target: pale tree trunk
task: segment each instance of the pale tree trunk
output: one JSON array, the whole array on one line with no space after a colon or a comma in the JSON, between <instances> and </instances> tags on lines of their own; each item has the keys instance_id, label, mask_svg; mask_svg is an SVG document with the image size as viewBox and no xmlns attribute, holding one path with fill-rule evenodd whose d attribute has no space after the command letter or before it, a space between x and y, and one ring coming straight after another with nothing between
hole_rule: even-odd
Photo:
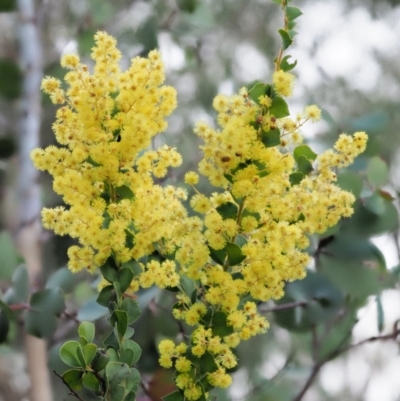
<instances>
[{"instance_id":1,"label":"pale tree trunk","mask_svg":"<svg viewBox=\"0 0 400 401\"><path fill-rule=\"evenodd\" d=\"M31 150L39 145L39 137L41 118L41 103L40 84L42 76L42 54L40 34L34 0L18 0L18 27L20 54L20 63L24 76L23 94L21 100L21 110L19 132L19 165L18 188L18 225L17 240L18 248L25 260L30 280L31 289L37 288L40 281L42 271L41 260L41 248L40 239L41 235L40 214L41 205L40 190L38 179L38 173L34 168L29 156ZM47 350L46 341L25 334L25 344L28 372L30 379L30 401L52 401L51 383L47 363Z\"/></svg>"}]
</instances>

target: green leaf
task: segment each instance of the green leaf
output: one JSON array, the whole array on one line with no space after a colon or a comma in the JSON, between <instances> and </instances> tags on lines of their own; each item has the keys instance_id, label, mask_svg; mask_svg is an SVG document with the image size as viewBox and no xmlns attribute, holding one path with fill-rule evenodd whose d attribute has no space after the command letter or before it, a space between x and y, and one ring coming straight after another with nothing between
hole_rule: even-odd
<instances>
[{"instance_id":1,"label":"green leaf","mask_svg":"<svg viewBox=\"0 0 400 401\"><path fill-rule=\"evenodd\" d=\"M200 367L200 371L206 373L211 373L217 370L218 366L213 356L210 352L206 351L201 357L199 367Z\"/></svg>"},{"instance_id":2,"label":"green leaf","mask_svg":"<svg viewBox=\"0 0 400 401\"><path fill-rule=\"evenodd\" d=\"M140 359L142 352L141 347L135 341L131 340L125 340L123 343L122 347L124 351L128 349L133 351L134 355L134 356L133 360L131 364L133 365L134 364Z\"/></svg>"},{"instance_id":3,"label":"green leaf","mask_svg":"<svg viewBox=\"0 0 400 401\"><path fill-rule=\"evenodd\" d=\"M125 334L123 337L124 340L128 339L132 337L135 331L134 329L128 326Z\"/></svg>"},{"instance_id":4,"label":"green leaf","mask_svg":"<svg viewBox=\"0 0 400 401\"><path fill-rule=\"evenodd\" d=\"M137 320L141 314L141 311L137 302L134 300L130 298L125 298L122 303L121 305L121 309L125 311L127 313L128 323L129 324L131 324Z\"/></svg>"},{"instance_id":5,"label":"green leaf","mask_svg":"<svg viewBox=\"0 0 400 401\"><path fill-rule=\"evenodd\" d=\"M58 288L52 288L39 291L33 294L30 301L30 305L33 310L58 315L65 310L65 306L64 297L62 291Z\"/></svg>"},{"instance_id":6,"label":"green leaf","mask_svg":"<svg viewBox=\"0 0 400 401\"><path fill-rule=\"evenodd\" d=\"M109 362L106 367L105 370L107 379L110 387L114 387L116 386L124 380L130 375L130 371L129 367L125 363L117 362Z\"/></svg>"},{"instance_id":7,"label":"green leaf","mask_svg":"<svg viewBox=\"0 0 400 401\"><path fill-rule=\"evenodd\" d=\"M127 314L125 311L121 310L115 310L112 314L110 319L110 323L113 327L116 326L120 337L121 338L123 337L126 331L127 327Z\"/></svg>"},{"instance_id":8,"label":"green leaf","mask_svg":"<svg viewBox=\"0 0 400 401\"><path fill-rule=\"evenodd\" d=\"M304 174L306 175L313 170L312 163L304 155L300 155L297 160L298 170Z\"/></svg>"},{"instance_id":9,"label":"green leaf","mask_svg":"<svg viewBox=\"0 0 400 401\"><path fill-rule=\"evenodd\" d=\"M282 1L283 0L271 0L272 2L276 4L281 5Z\"/></svg>"},{"instance_id":10,"label":"green leaf","mask_svg":"<svg viewBox=\"0 0 400 401\"><path fill-rule=\"evenodd\" d=\"M130 349L125 349L121 354L120 359L119 357L120 362L127 364L129 367L132 366L134 357L134 352Z\"/></svg>"},{"instance_id":11,"label":"green leaf","mask_svg":"<svg viewBox=\"0 0 400 401\"><path fill-rule=\"evenodd\" d=\"M292 38L290 37L288 32L282 29L279 29L278 31L281 37L282 41L282 46L283 50L287 49L292 43Z\"/></svg>"},{"instance_id":12,"label":"green leaf","mask_svg":"<svg viewBox=\"0 0 400 401\"><path fill-rule=\"evenodd\" d=\"M133 248L135 243L134 239L134 235L128 230L124 230L126 235L125 245L127 248L132 249Z\"/></svg>"},{"instance_id":13,"label":"green leaf","mask_svg":"<svg viewBox=\"0 0 400 401\"><path fill-rule=\"evenodd\" d=\"M292 21L297 18L303 14L300 9L299 9L296 7L286 7L286 14L289 21Z\"/></svg>"},{"instance_id":14,"label":"green leaf","mask_svg":"<svg viewBox=\"0 0 400 401\"><path fill-rule=\"evenodd\" d=\"M128 186L124 185L119 187L118 186L115 190L115 192L117 199L117 201L119 201L123 199L132 199L134 198L134 194L130 188Z\"/></svg>"},{"instance_id":15,"label":"green leaf","mask_svg":"<svg viewBox=\"0 0 400 401\"><path fill-rule=\"evenodd\" d=\"M98 372L104 369L108 363L110 359L110 356L102 349L97 349L96 354L91 363L91 368Z\"/></svg>"},{"instance_id":16,"label":"green leaf","mask_svg":"<svg viewBox=\"0 0 400 401\"><path fill-rule=\"evenodd\" d=\"M216 208L217 211L221 216L224 220L227 219L236 219L238 211L238 206L231 202L227 202L227 203L221 205Z\"/></svg>"},{"instance_id":17,"label":"green leaf","mask_svg":"<svg viewBox=\"0 0 400 401\"><path fill-rule=\"evenodd\" d=\"M105 346L109 348L110 347L114 349L119 349L119 344L118 340L115 335L113 330L104 340L103 342Z\"/></svg>"},{"instance_id":18,"label":"green leaf","mask_svg":"<svg viewBox=\"0 0 400 401\"><path fill-rule=\"evenodd\" d=\"M179 391L175 391L163 397L162 400L165 401L185 401L185 398L183 394ZM271 0L275 2L277 0Z\"/></svg>"},{"instance_id":19,"label":"green leaf","mask_svg":"<svg viewBox=\"0 0 400 401\"><path fill-rule=\"evenodd\" d=\"M109 257L105 263L100 267L100 270L103 276L108 282L113 283L118 280L118 269L113 258L114 257Z\"/></svg>"},{"instance_id":20,"label":"green leaf","mask_svg":"<svg viewBox=\"0 0 400 401\"><path fill-rule=\"evenodd\" d=\"M129 376L126 379L126 391L129 392L135 389L139 385L140 381L140 374L137 369L131 367Z\"/></svg>"},{"instance_id":21,"label":"green leaf","mask_svg":"<svg viewBox=\"0 0 400 401\"><path fill-rule=\"evenodd\" d=\"M226 248L224 248L220 250L214 250L213 248L209 247L210 257L218 264L223 265L224 263L227 252L226 253Z\"/></svg>"},{"instance_id":22,"label":"green leaf","mask_svg":"<svg viewBox=\"0 0 400 401\"><path fill-rule=\"evenodd\" d=\"M262 131L262 135L261 140L263 144L267 147L272 147L280 145L280 133L279 129L273 129L275 130L266 131Z\"/></svg>"},{"instance_id":23,"label":"green leaf","mask_svg":"<svg viewBox=\"0 0 400 401\"><path fill-rule=\"evenodd\" d=\"M248 84L248 89L249 97L257 104L259 104L259 97L263 95L265 95L265 90L266 86L264 83L255 81L249 85Z\"/></svg>"},{"instance_id":24,"label":"green leaf","mask_svg":"<svg viewBox=\"0 0 400 401\"><path fill-rule=\"evenodd\" d=\"M385 211L385 201L383 197L381 196L379 192L375 192L373 195L368 197L364 199L364 204L365 208L369 210L372 213L376 215L382 215Z\"/></svg>"},{"instance_id":25,"label":"green leaf","mask_svg":"<svg viewBox=\"0 0 400 401\"><path fill-rule=\"evenodd\" d=\"M389 178L389 169L385 161L380 158L376 156L377 157L372 157L369 161L367 168L367 176L368 180L373 187L379 188L386 184Z\"/></svg>"},{"instance_id":26,"label":"green leaf","mask_svg":"<svg viewBox=\"0 0 400 401\"><path fill-rule=\"evenodd\" d=\"M272 101L272 103L269 109L270 114L271 114L277 118L282 118L287 116L290 114L288 106L286 102L282 97L276 96Z\"/></svg>"},{"instance_id":27,"label":"green leaf","mask_svg":"<svg viewBox=\"0 0 400 401\"><path fill-rule=\"evenodd\" d=\"M97 391L99 387L100 383L96 376L91 372L87 372L83 375L82 380L83 386L88 389L92 391Z\"/></svg>"},{"instance_id":28,"label":"green leaf","mask_svg":"<svg viewBox=\"0 0 400 401\"><path fill-rule=\"evenodd\" d=\"M78 357L78 349L80 349L80 344L76 341L66 341L68 342L64 343L60 349L59 354L62 361L69 366L74 367L81 367L81 364Z\"/></svg>"},{"instance_id":29,"label":"green leaf","mask_svg":"<svg viewBox=\"0 0 400 401\"><path fill-rule=\"evenodd\" d=\"M92 343L94 338L95 331L95 327L93 323L87 322L85 321L80 324L78 328L78 334L85 339L87 343Z\"/></svg>"},{"instance_id":30,"label":"green leaf","mask_svg":"<svg viewBox=\"0 0 400 401\"><path fill-rule=\"evenodd\" d=\"M13 301L13 303L21 303L26 301L28 295L29 289L29 280L27 270L25 265L21 265L16 268L12 277Z\"/></svg>"},{"instance_id":31,"label":"green leaf","mask_svg":"<svg viewBox=\"0 0 400 401\"><path fill-rule=\"evenodd\" d=\"M9 330L9 317L7 313L3 310L0 310L0 344L4 343L7 339L8 334Z\"/></svg>"},{"instance_id":32,"label":"green leaf","mask_svg":"<svg viewBox=\"0 0 400 401\"><path fill-rule=\"evenodd\" d=\"M28 311L25 315L24 320L24 324L26 331L30 334L39 338L49 338L53 334L56 329L57 325L57 321L54 315L50 315L46 312Z\"/></svg>"},{"instance_id":33,"label":"green leaf","mask_svg":"<svg viewBox=\"0 0 400 401\"><path fill-rule=\"evenodd\" d=\"M45 288L49 289L52 288L58 288L62 289L65 293L69 293L73 290L74 286L74 274L66 267L62 267L64 268L59 269L50 276L46 283Z\"/></svg>"},{"instance_id":34,"label":"green leaf","mask_svg":"<svg viewBox=\"0 0 400 401\"><path fill-rule=\"evenodd\" d=\"M121 267L124 268L130 268L132 271L135 277L141 274L143 270L138 261L132 259L128 262L123 263Z\"/></svg>"},{"instance_id":35,"label":"green leaf","mask_svg":"<svg viewBox=\"0 0 400 401\"><path fill-rule=\"evenodd\" d=\"M218 311L216 312L215 312L212 318L211 325L212 332L214 336L218 336L223 337L232 334L234 331L232 327L233 326L228 326L227 321L227 314L223 312L219 311Z\"/></svg>"},{"instance_id":36,"label":"green leaf","mask_svg":"<svg viewBox=\"0 0 400 401\"><path fill-rule=\"evenodd\" d=\"M297 172L290 174L289 179L289 180L292 186L297 185L304 179L305 175L301 172Z\"/></svg>"},{"instance_id":37,"label":"green leaf","mask_svg":"<svg viewBox=\"0 0 400 401\"><path fill-rule=\"evenodd\" d=\"M100 292L96 300L97 303L104 307L108 307L109 303L115 300L114 286L110 285L105 287L100 291Z\"/></svg>"},{"instance_id":38,"label":"green leaf","mask_svg":"<svg viewBox=\"0 0 400 401\"><path fill-rule=\"evenodd\" d=\"M136 401L136 391L133 391L129 393L125 396L124 401Z\"/></svg>"},{"instance_id":39,"label":"green leaf","mask_svg":"<svg viewBox=\"0 0 400 401\"><path fill-rule=\"evenodd\" d=\"M110 400L115 401L121 401L124 399L125 391L124 387L121 385L117 385L113 387L109 390L110 398Z\"/></svg>"},{"instance_id":40,"label":"green leaf","mask_svg":"<svg viewBox=\"0 0 400 401\"><path fill-rule=\"evenodd\" d=\"M81 390L82 388L82 377L84 372L80 370L74 369L70 369L72 370L68 370L62 375L63 379L69 386L72 390L77 391Z\"/></svg>"},{"instance_id":41,"label":"green leaf","mask_svg":"<svg viewBox=\"0 0 400 401\"><path fill-rule=\"evenodd\" d=\"M297 162L300 156L304 156L309 160L310 160L314 161L317 157L318 155L314 152L312 150L309 146L305 145L300 145L295 148L293 152L293 156Z\"/></svg>"},{"instance_id":42,"label":"green leaf","mask_svg":"<svg viewBox=\"0 0 400 401\"><path fill-rule=\"evenodd\" d=\"M293 63L289 63L288 60L288 59L292 57L290 55L286 55L286 56L282 58L280 65L280 69L281 69L286 72L291 70L294 69L297 64L297 60L296 59Z\"/></svg>"},{"instance_id":43,"label":"green leaf","mask_svg":"<svg viewBox=\"0 0 400 401\"><path fill-rule=\"evenodd\" d=\"M121 288L121 292L124 293L129 287L132 281L133 277L133 272L128 268L122 268L118 273L118 281L120 284Z\"/></svg>"},{"instance_id":44,"label":"green leaf","mask_svg":"<svg viewBox=\"0 0 400 401\"><path fill-rule=\"evenodd\" d=\"M82 347L82 352L86 362L86 365L90 365L95 356L97 351L97 347L95 344L91 343L87 344Z\"/></svg>"},{"instance_id":45,"label":"green leaf","mask_svg":"<svg viewBox=\"0 0 400 401\"><path fill-rule=\"evenodd\" d=\"M89 301L83 305L79 311L77 315L77 319L80 321L94 321L107 315L108 313L108 309L100 305L95 301Z\"/></svg>"},{"instance_id":46,"label":"green leaf","mask_svg":"<svg viewBox=\"0 0 400 401\"><path fill-rule=\"evenodd\" d=\"M354 172L350 171L346 171L339 174L337 180L337 185L342 189L352 193L357 199L360 195L363 187L363 178L358 174Z\"/></svg>"},{"instance_id":47,"label":"green leaf","mask_svg":"<svg viewBox=\"0 0 400 401\"><path fill-rule=\"evenodd\" d=\"M241 248L236 244L228 242L225 248L227 253L229 265L234 266L240 264L244 259L245 261L246 257L242 252Z\"/></svg>"},{"instance_id":48,"label":"green leaf","mask_svg":"<svg viewBox=\"0 0 400 401\"><path fill-rule=\"evenodd\" d=\"M87 364L81 347L80 346L77 350L77 354L81 367L85 370L87 366Z\"/></svg>"}]
</instances>

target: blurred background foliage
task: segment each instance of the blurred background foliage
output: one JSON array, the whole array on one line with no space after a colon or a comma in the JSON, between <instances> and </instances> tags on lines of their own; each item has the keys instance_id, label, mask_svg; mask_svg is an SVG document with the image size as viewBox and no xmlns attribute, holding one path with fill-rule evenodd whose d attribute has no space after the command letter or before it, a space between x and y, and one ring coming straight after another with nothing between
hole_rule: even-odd
<instances>
[{"instance_id":1,"label":"blurred background foliage","mask_svg":"<svg viewBox=\"0 0 400 401\"><path fill-rule=\"evenodd\" d=\"M395 342L380 341L355 347L350 346L373 336L389 335L398 329L394 322L400 318L398 196L400 190L399 153L400 138L399 131L400 67L397 61L400 53L399 28L400 9L397 0L297 0L294 5L303 10L292 54L298 60L297 85L290 105L295 112L314 102L323 109L323 121L303 131L308 144L319 151L331 145L341 132L367 131L370 137L367 151L352 167L340 172L338 184L356 195L355 214L321 236L313 236L309 252L316 258L305 281L287 284L285 297L278 302L260 306L272 323L269 332L242 344L238 351L240 364L232 389L217 393L219 400L370 400L378 398L384 401L400 400L397 383L390 371L400 367L399 349ZM192 132L194 122L200 119L213 123L216 115L211 106L213 97L220 92L230 94L256 80L269 80L280 41L276 31L281 25L280 9L269 0L159 0L143 1L73 0L42 0L37 2L37 23L41 32L44 74L63 78L64 72L58 63L61 53L77 51L88 64L95 31L104 29L116 37L123 54L122 65L127 66L130 58L159 46L167 67L167 82L177 88L179 107L170 118L169 130L155 139L154 147L166 143L177 147L184 157L184 166L170 173L167 181L180 185L184 171L195 169L200 157L197 138ZM86 274L72 275L66 268L66 251L72 240L46 232L42 235L44 276L40 287L32 297L23 263L13 244L12 235L16 228L15 182L18 159L17 133L22 74L18 65L18 20L14 0L1 0L0 7L0 290L1 297L0 332L0 399L10 401L22 399L28 384L24 371L23 350L20 345L21 329L49 340L49 368L61 373L66 367L58 357L58 349L65 340L74 338L79 320L96 321L100 340L107 310L95 303L97 277ZM179 326L169 313L174 295L153 288L137 294L143 313L135 327L135 339L144 349L139 365L149 384L147 399L157 400L170 390L169 375L158 368L156 345L162 338L175 336L189 328ZM54 143L51 127L56 108L43 96L42 147ZM49 175L41 175L43 205L54 207L62 202L52 191ZM54 376L57 399L67 399L68 389ZM308 378L316 373L310 390L301 398L297 398ZM208 193L212 190L202 181L201 190ZM22 363L9 364L10 357Z\"/></svg>"}]
</instances>

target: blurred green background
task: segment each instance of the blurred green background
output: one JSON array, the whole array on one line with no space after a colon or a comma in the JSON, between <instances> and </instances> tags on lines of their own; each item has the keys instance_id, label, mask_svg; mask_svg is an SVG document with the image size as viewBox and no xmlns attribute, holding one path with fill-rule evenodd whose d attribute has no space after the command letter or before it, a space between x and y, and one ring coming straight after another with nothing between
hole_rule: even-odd
<instances>
[{"instance_id":1,"label":"blurred green background","mask_svg":"<svg viewBox=\"0 0 400 401\"><path fill-rule=\"evenodd\" d=\"M309 252L316 257L306 280L288 285L285 298L277 303L300 302L303 306L271 313L274 304L260 305L272 323L270 332L242 344L238 351L240 366L231 389L218 392L218 400L280 401L295 400L317 361L324 361L321 371L302 400L369 400L400 401L397 373L400 367L399 347L395 341L372 342L341 353L342 348L368 338L392 332L394 322L400 318L398 217L400 121L400 41L400 7L396 0L299 0L292 2L305 13L298 21L297 34L291 54L298 62L296 88L289 104L294 113L313 102L323 109L323 121L305 128L303 133L308 144L319 152L331 145L341 132L366 131L370 137L367 151L353 166L340 174L339 185L356 194L355 215L323 235L313 237ZM216 114L211 105L216 93L231 94L257 80L269 81L280 42L276 30L282 25L280 8L269 0L160 0L142 1L72 0L39 0L34 3L42 50L43 74L62 78L65 72L59 65L60 55L77 51L88 64L95 31L105 30L117 38L119 47L123 53L122 66L127 66L131 58L159 47L166 65L167 83L177 88L179 106L170 118L168 131L155 139L155 147L167 143L178 148L184 158L183 166L171 172L168 181L180 186L184 171L195 169L200 157L197 138L191 130L198 119L213 123ZM9 319L0 313L0 333L9 322L10 328L0 348L0 401L24 400L28 386L21 336L23 330L48 338L50 370L61 372L65 369L58 357L59 345L76 335L77 321L88 319L97 322L99 333L104 325L101 320L106 310L95 304L97 277L83 274L72 276L65 268L70 239L44 232L40 238L43 248L43 288L61 289L60 308L45 309L34 318L22 310ZM0 296L8 304L25 302L28 293L27 278L23 267L16 269L22 261L12 241L18 220L16 181L20 162L18 132L24 73L19 65L20 23L16 1L0 0ZM167 311L173 303L173 295L152 288L137 295L144 313L135 326L135 339L144 348L139 367L149 382L153 401L169 388L157 367L158 356L155 346L161 338L177 336L179 328ZM42 147L55 143L51 128L56 109L43 94L40 136ZM61 204L61 199L52 192L50 176L41 174L42 204L51 207ZM59 379L53 377L55 400L72 399ZM201 190L209 192L207 184L202 181Z\"/></svg>"}]
</instances>

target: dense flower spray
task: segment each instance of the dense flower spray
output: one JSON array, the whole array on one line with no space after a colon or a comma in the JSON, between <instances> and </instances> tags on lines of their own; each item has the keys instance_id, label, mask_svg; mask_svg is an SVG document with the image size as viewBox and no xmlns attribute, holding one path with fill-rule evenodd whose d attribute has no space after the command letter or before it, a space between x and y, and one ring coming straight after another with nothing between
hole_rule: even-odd
<instances>
[{"instance_id":1,"label":"dense flower spray","mask_svg":"<svg viewBox=\"0 0 400 401\"><path fill-rule=\"evenodd\" d=\"M232 381L229 371L239 363L233 350L240 342L267 330L269 322L257 312L257 302L282 298L285 282L304 278L309 256L305 250L309 244L308 235L321 233L352 213L353 195L337 187L335 169L349 165L366 147L367 135L360 131L353 136L341 135L333 148L318 156L306 145L302 145L301 127L308 121L318 121L321 111L314 105L306 107L302 114L291 119L284 97L291 96L294 79L290 65L278 57L271 84L261 84L251 89L242 88L235 96L217 95L214 101L220 129L214 129L200 121L194 131L204 142L199 170L217 190L209 198L195 189L200 176L195 172L187 172L184 181L196 191L190 200L191 208L203 218L193 217L181 203L187 196L185 189L171 186L161 187L153 179L165 177L168 168L181 165L181 155L173 148L164 146L156 150L150 148L152 137L168 128L165 119L176 106L176 90L164 84L163 64L157 51L150 52L148 58L134 58L128 70L121 72L118 63L120 58L115 39L103 32L97 32L92 55L95 65L93 75L76 55L63 55L62 65L71 70L64 78L69 88L64 92L59 81L49 76L43 80L42 88L59 107L53 129L60 146L33 150L32 157L36 167L53 175L55 192L61 195L67 207L45 208L42 213L44 227L78 239L80 245L69 248L69 268L74 272L84 269L94 272L100 267L104 278L100 286L101 294L110 293L111 309L116 318L110 322L119 330L120 320L118 308L124 311L125 294L153 286L178 290L173 315L193 327L192 333L180 343L164 339L159 345L161 367L176 369L177 396L184 400L206 400L213 387L228 387ZM108 343L107 349L118 349L112 356L122 363L123 346ZM130 269L128 285L121 292L122 272ZM110 262L116 272L110 273Z\"/></svg>"}]
</instances>

